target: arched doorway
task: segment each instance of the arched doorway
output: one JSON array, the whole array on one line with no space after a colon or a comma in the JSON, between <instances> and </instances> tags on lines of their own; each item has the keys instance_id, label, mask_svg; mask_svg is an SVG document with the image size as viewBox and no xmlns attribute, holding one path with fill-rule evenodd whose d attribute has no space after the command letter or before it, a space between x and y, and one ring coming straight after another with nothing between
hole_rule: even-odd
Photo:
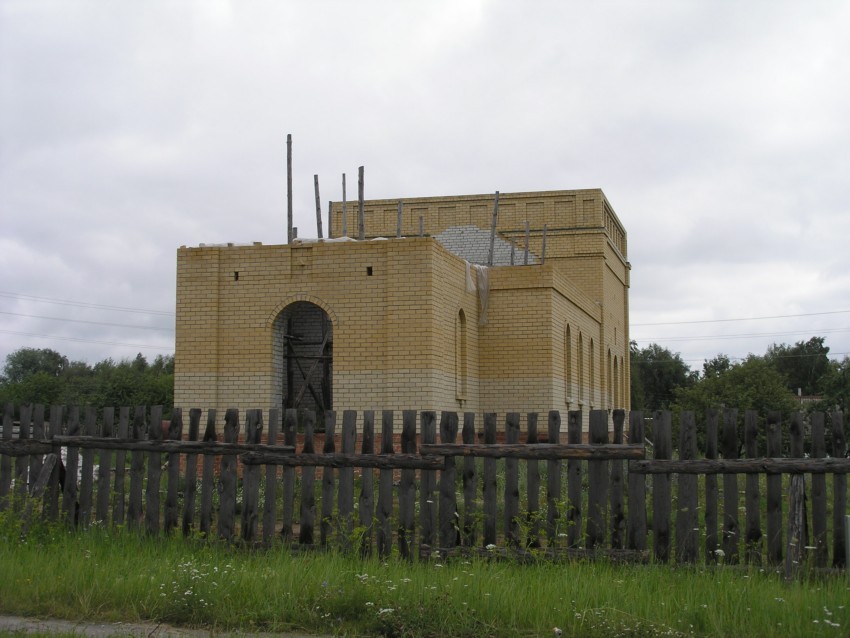
<instances>
[{"instance_id":1,"label":"arched doorway","mask_svg":"<svg viewBox=\"0 0 850 638\"><path fill-rule=\"evenodd\" d=\"M285 306L273 323L275 383L274 394L279 405L284 408L303 408L322 413L333 408L333 324L327 313L318 305L305 301L298 301Z\"/></svg>"}]
</instances>

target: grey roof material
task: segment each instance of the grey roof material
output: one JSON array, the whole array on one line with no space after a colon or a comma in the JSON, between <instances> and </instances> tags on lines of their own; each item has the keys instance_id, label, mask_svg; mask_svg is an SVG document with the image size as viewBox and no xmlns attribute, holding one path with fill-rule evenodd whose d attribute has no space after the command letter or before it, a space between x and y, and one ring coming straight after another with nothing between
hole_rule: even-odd
<instances>
[{"instance_id":1,"label":"grey roof material","mask_svg":"<svg viewBox=\"0 0 850 638\"><path fill-rule=\"evenodd\" d=\"M434 238L448 250L454 254L474 264L487 265L488 261L490 241L490 232L473 225L449 227ZM493 266L504 266L511 265L511 243L497 234L494 243ZM516 245L514 263L518 265L523 264L523 248ZM535 264L540 261L533 253L529 253L529 264Z\"/></svg>"}]
</instances>

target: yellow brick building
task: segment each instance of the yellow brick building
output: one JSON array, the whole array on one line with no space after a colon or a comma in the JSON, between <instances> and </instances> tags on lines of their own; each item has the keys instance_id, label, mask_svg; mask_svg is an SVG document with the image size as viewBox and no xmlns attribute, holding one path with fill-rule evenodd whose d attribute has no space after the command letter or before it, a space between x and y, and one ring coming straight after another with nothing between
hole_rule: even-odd
<instances>
[{"instance_id":1,"label":"yellow brick building","mask_svg":"<svg viewBox=\"0 0 850 638\"><path fill-rule=\"evenodd\" d=\"M487 268L494 195L408 199L403 201L398 239L399 200L365 201L364 241L355 241L359 231L356 202L331 207L331 241L295 241L289 245L239 245L182 247L178 250L175 379L175 405L183 407L249 408L292 407L374 410L536 411L626 407L629 403L628 263L625 231L601 189L501 194L492 266ZM530 254L525 266L526 235Z\"/></svg>"}]
</instances>

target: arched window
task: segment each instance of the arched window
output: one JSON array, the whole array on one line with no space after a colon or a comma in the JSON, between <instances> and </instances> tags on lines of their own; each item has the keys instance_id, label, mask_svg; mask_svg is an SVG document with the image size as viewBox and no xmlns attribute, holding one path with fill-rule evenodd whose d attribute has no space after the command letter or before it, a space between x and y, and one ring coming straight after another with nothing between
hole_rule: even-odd
<instances>
[{"instance_id":1,"label":"arched window","mask_svg":"<svg viewBox=\"0 0 850 638\"><path fill-rule=\"evenodd\" d=\"M589 346L589 379L588 383L589 391L589 399L590 407L593 408L594 406L596 386L595 371L595 361L594 342L592 338L591 338Z\"/></svg>"},{"instance_id":2,"label":"arched window","mask_svg":"<svg viewBox=\"0 0 850 638\"><path fill-rule=\"evenodd\" d=\"M606 375L606 388L607 408L613 408L613 389L612 378L613 374L612 365L612 357L611 350L608 348L606 362L607 366Z\"/></svg>"},{"instance_id":3,"label":"arched window","mask_svg":"<svg viewBox=\"0 0 850 638\"><path fill-rule=\"evenodd\" d=\"M467 352L467 330L465 314L463 309L459 309L456 323L455 347L456 379L456 394L458 399L465 399L467 395L468 363Z\"/></svg>"},{"instance_id":4,"label":"arched window","mask_svg":"<svg viewBox=\"0 0 850 638\"><path fill-rule=\"evenodd\" d=\"M572 385L572 351L571 328L569 324L567 324L565 329L564 352L564 368L565 390L565 401L569 403L573 394Z\"/></svg>"},{"instance_id":5,"label":"arched window","mask_svg":"<svg viewBox=\"0 0 850 638\"><path fill-rule=\"evenodd\" d=\"M622 408L620 394L619 362L619 357L614 356L614 361L613 380L614 390L614 408Z\"/></svg>"},{"instance_id":6,"label":"arched window","mask_svg":"<svg viewBox=\"0 0 850 638\"><path fill-rule=\"evenodd\" d=\"M578 377L577 377L579 401L583 402L585 398L585 392L584 363L584 357L583 336L580 331L578 339Z\"/></svg>"}]
</instances>

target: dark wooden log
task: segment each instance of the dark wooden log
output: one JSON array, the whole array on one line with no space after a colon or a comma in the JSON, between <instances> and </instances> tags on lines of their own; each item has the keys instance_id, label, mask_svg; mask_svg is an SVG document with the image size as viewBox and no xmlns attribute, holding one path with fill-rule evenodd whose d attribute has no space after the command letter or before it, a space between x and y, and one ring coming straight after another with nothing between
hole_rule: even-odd
<instances>
[{"instance_id":1,"label":"dark wooden log","mask_svg":"<svg viewBox=\"0 0 850 638\"><path fill-rule=\"evenodd\" d=\"M127 522L130 529L136 529L141 526L144 514L142 497L143 489L145 462L144 453L140 451L133 451L131 455L130 482ZM131 440L140 440L146 436L146 425L145 421L146 411L143 406L136 406L130 433Z\"/></svg>"},{"instance_id":2,"label":"dark wooden log","mask_svg":"<svg viewBox=\"0 0 850 638\"><path fill-rule=\"evenodd\" d=\"M777 474L769 474L766 478L766 518L767 540L767 556L768 564L775 566L781 564L782 556L782 476ZM766 434L767 456L775 458L781 456L781 412L773 411L767 415L766 424Z\"/></svg>"},{"instance_id":3,"label":"dark wooden log","mask_svg":"<svg viewBox=\"0 0 850 638\"><path fill-rule=\"evenodd\" d=\"M46 490L45 497L46 516L47 520L54 522L59 519L60 506L59 505L60 501L59 496L61 491L60 484L60 473L61 459L57 458L60 450L56 449L57 459ZM54 436L62 433L62 426L64 419L64 406L52 405L50 408L50 413L46 436L47 440L52 440Z\"/></svg>"},{"instance_id":4,"label":"dark wooden log","mask_svg":"<svg viewBox=\"0 0 850 638\"><path fill-rule=\"evenodd\" d=\"M456 490L456 467L454 457L445 458L445 468L441 471L439 479L439 502L438 521L440 532L440 547L445 548L452 548L460 544ZM440 424L440 439L443 444L455 444L458 431L458 416L456 412L443 411L441 415Z\"/></svg>"},{"instance_id":5,"label":"dark wooden log","mask_svg":"<svg viewBox=\"0 0 850 638\"><path fill-rule=\"evenodd\" d=\"M235 521L237 490L237 459L232 456L224 456L221 461L220 472L220 486L218 532L219 538L226 540L232 540L235 536ZM240 429L239 411L234 408L228 408L225 413L224 436L224 442L235 444L238 440Z\"/></svg>"},{"instance_id":6,"label":"dark wooden log","mask_svg":"<svg viewBox=\"0 0 850 638\"><path fill-rule=\"evenodd\" d=\"M285 541L293 539L293 527L294 517L296 472L294 467L284 465L282 481L283 490L281 538ZM283 433L284 445L295 445L297 438L298 411L292 407L285 410L283 426Z\"/></svg>"},{"instance_id":7,"label":"dark wooden log","mask_svg":"<svg viewBox=\"0 0 850 638\"><path fill-rule=\"evenodd\" d=\"M567 465L567 545L571 548L580 547L582 534L583 509L582 464L577 458L569 458ZM568 412L568 444L573 447L581 445L582 435L582 410Z\"/></svg>"},{"instance_id":8,"label":"dark wooden log","mask_svg":"<svg viewBox=\"0 0 850 638\"><path fill-rule=\"evenodd\" d=\"M604 444L596 446L578 443L565 445L541 443L531 447L524 444L494 444L490 446L483 444L457 444L451 445L439 444L419 446L422 455L457 456L470 456L491 459L503 458L507 459L544 460L564 459L579 460L637 460L645 458L644 446ZM576 467L581 467L580 461Z\"/></svg>"},{"instance_id":9,"label":"dark wooden log","mask_svg":"<svg viewBox=\"0 0 850 638\"><path fill-rule=\"evenodd\" d=\"M198 458L196 454L188 454L186 458L186 464L184 480L184 496L182 518L182 532L184 536L189 536L194 529L198 478L197 464ZM193 442L198 441L200 434L200 422L202 414L202 410L198 408L191 408L189 412L189 422L188 441Z\"/></svg>"},{"instance_id":10,"label":"dark wooden log","mask_svg":"<svg viewBox=\"0 0 850 638\"><path fill-rule=\"evenodd\" d=\"M561 514L560 509L561 501L561 461L556 459L547 461L547 517L546 530L548 547L554 547L559 545L559 529ZM561 423L560 411L553 410L548 413L547 432L549 445L560 445Z\"/></svg>"},{"instance_id":11,"label":"dark wooden log","mask_svg":"<svg viewBox=\"0 0 850 638\"><path fill-rule=\"evenodd\" d=\"M76 525L79 518L78 474L79 460L79 447L68 447L66 453L65 474L63 490L63 509L67 524L72 527ZM73 437L80 433L80 418L79 407L70 407L66 432Z\"/></svg>"},{"instance_id":12,"label":"dark wooden log","mask_svg":"<svg viewBox=\"0 0 850 638\"><path fill-rule=\"evenodd\" d=\"M846 566L847 562L845 539L846 529L847 495L847 478L845 474L835 474L833 478L833 567L842 568ZM845 437L842 412L831 412L832 438L832 454L833 458L847 459L847 447Z\"/></svg>"},{"instance_id":13,"label":"dark wooden log","mask_svg":"<svg viewBox=\"0 0 850 638\"><path fill-rule=\"evenodd\" d=\"M379 473L378 500L376 512L377 550L379 556L383 558L389 556L392 550L392 533L393 487L393 469L382 469ZM393 410L383 410L382 415L382 427L381 454L394 455L393 439L394 433Z\"/></svg>"},{"instance_id":14,"label":"dark wooden log","mask_svg":"<svg viewBox=\"0 0 850 638\"><path fill-rule=\"evenodd\" d=\"M693 475L683 475L678 477L678 500L676 514L676 558L679 563L695 563L698 557L697 541L698 537L698 523L697 508L698 504L697 485L697 477ZM685 411L680 416L679 458L684 462L693 461L697 455L696 425L694 413Z\"/></svg>"},{"instance_id":15,"label":"dark wooden log","mask_svg":"<svg viewBox=\"0 0 850 638\"><path fill-rule=\"evenodd\" d=\"M628 512L627 535L627 548L631 550L644 551L646 547L647 525L646 500L646 476L631 471L630 463L628 477ZM637 445L643 445L644 439L644 422L643 411L634 411L629 413L629 443Z\"/></svg>"},{"instance_id":16,"label":"dark wooden log","mask_svg":"<svg viewBox=\"0 0 850 638\"><path fill-rule=\"evenodd\" d=\"M352 535L354 531L354 471L353 466L339 469L339 489L338 502L341 536L341 546L344 551L350 551L352 544ZM353 410L344 410L343 417L341 443L341 450L343 455L353 455L355 451L356 439L356 430L357 412ZM414 438L415 436L415 421L414 423Z\"/></svg>"},{"instance_id":17,"label":"dark wooden log","mask_svg":"<svg viewBox=\"0 0 850 638\"><path fill-rule=\"evenodd\" d=\"M302 467L302 483L301 487L299 545L312 545L313 543L316 507L314 487L315 481L315 466ZM304 442L302 450L304 454L311 454L315 453L314 444L315 412L311 411L306 411L298 415L303 418Z\"/></svg>"},{"instance_id":18,"label":"dark wooden log","mask_svg":"<svg viewBox=\"0 0 850 638\"><path fill-rule=\"evenodd\" d=\"M588 463L588 495L587 522L585 547L591 550L605 545L607 526L608 485L610 480L608 462L601 460L595 460ZM591 410L589 424L589 440L592 445L601 445L608 444L609 429L608 424L608 414L606 410Z\"/></svg>"},{"instance_id":19,"label":"dark wooden log","mask_svg":"<svg viewBox=\"0 0 850 638\"><path fill-rule=\"evenodd\" d=\"M827 511L826 478L825 474L812 474L812 525L814 553L814 567L819 568L827 568L829 559L829 551L827 537L827 528L828 524ZM811 456L816 459L826 457L825 430L825 420L823 412L818 411L811 414Z\"/></svg>"},{"instance_id":20,"label":"dark wooden log","mask_svg":"<svg viewBox=\"0 0 850 638\"><path fill-rule=\"evenodd\" d=\"M105 525L109 523L109 513L111 486L112 454L109 450L101 449L98 454L97 487L97 495L95 519L98 523ZM107 439L113 437L114 427L114 408L103 408L102 415L101 436Z\"/></svg>"},{"instance_id":21,"label":"dark wooden log","mask_svg":"<svg viewBox=\"0 0 850 638\"><path fill-rule=\"evenodd\" d=\"M540 475L539 462L535 459L527 461L527 497L526 522L527 536L525 540L525 546L529 548L537 548L541 546L540 539L540 527L541 520L539 499L540 493ZM535 411L527 414L527 424L526 445L539 445L538 432L538 415Z\"/></svg>"},{"instance_id":22,"label":"dark wooden log","mask_svg":"<svg viewBox=\"0 0 850 638\"><path fill-rule=\"evenodd\" d=\"M320 530L320 544L323 548L328 546L333 528L334 506L334 494L336 490L335 471L334 467L324 467L322 474L322 494ZM334 455L336 451L335 447L336 425L336 411L329 410L325 414L325 437L323 449L323 454Z\"/></svg>"},{"instance_id":23,"label":"dark wooden log","mask_svg":"<svg viewBox=\"0 0 850 638\"><path fill-rule=\"evenodd\" d=\"M167 488L164 513L164 530L166 534L177 528L179 521L179 509L178 496L180 489L180 454L173 452L168 454L167 463ZM169 423L167 435L169 441L181 441L183 433L182 409L178 407L172 409L172 417Z\"/></svg>"},{"instance_id":24,"label":"dark wooden log","mask_svg":"<svg viewBox=\"0 0 850 638\"><path fill-rule=\"evenodd\" d=\"M610 508L611 542L612 549L623 549L626 536L626 525L624 505L624 474L623 461L615 460L610 462ZM621 409L612 410L613 433L613 445L624 445L624 433L625 411Z\"/></svg>"},{"instance_id":25,"label":"dark wooden log","mask_svg":"<svg viewBox=\"0 0 850 638\"><path fill-rule=\"evenodd\" d=\"M716 475L706 475L705 480L705 559L708 564L716 564L718 557L717 550L721 549L718 534L718 488ZM706 447L705 454L706 460L716 460L718 455L719 410L710 407L706 413ZM630 466L630 472L634 470Z\"/></svg>"},{"instance_id":26,"label":"dark wooden log","mask_svg":"<svg viewBox=\"0 0 850 638\"><path fill-rule=\"evenodd\" d=\"M414 549L416 492L415 487L416 473L415 469L402 469L399 488L399 511L398 540L400 556L406 560L412 560L415 553ZM415 455L417 446L416 439L416 421L417 413L413 410L404 410L403 415L401 441L401 450L403 454Z\"/></svg>"},{"instance_id":27,"label":"dark wooden log","mask_svg":"<svg viewBox=\"0 0 850 638\"><path fill-rule=\"evenodd\" d=\"M11 494L12 468L12 462L11 457L5 454L0 454L0 511L7 509L11 503L10 492ZM14 405L10 402L5 404L2 425L2 441L7 442L12 441L14 413Z\"/></svg>"},{"instance_id":28,"label":"dark wooden log","mask_svg":"<svg viewBox=\"0 0 850 638\"><path fill-rule=\"evenodd\" d=\"M483 464L483 542L485 546L495 546L497 539L496 521L497 511L497 470L495 457L485 457ZM496 413L485 413L484 418L484 439L485 445L496 445Z\"/></svg>"},{"instance_id":29,"label":"dark wooden log","mask_svg":"<svg viewBox=\"0 0 850 638\"><path fill-rule=\"evenodd\" d=\"M261 470L260 465L244 465L242 469L243 489L243 499L241 513L240 538L247 543L253 543L257 538L257 534L259 518L259 494ZM263 417L261 409L251 409L246 412L245 442L249 444L260 444L263 428Z\"/></svg>"},{"instance_id":30,"label":"dark wooden log","mask_svg":"<svg viewBox=\"0 0 850 638\"><path fill-rule=\"evenodd\" d=\"M436 472L432 470L423 470L420 474L420 546L424 545L430 547L435 545L437 525L437 519L438 509L435 503L436 479ZM420 434L422 445L432 444L436 443L436 413L432 411L423 411L420 415Z\"/></svg>"},{"instance_id":31,"label":"dark wooden log","mask_svg":"<svg viewBox=\"0 0 850 638\"><path fill-rule=\"evenodd\" d=\"M746 477L745 492L745 527L744 531L745 551L745 562L749 564L760 565L763 549L760 510L760 491L759 486L760 476L749 473ZM745 455L750 459L759 457L758 440L758 413L754 410L746 410L744 419Z\"/></svg>"},{"instance_id":32,"label":"dark wooden log","mask_svg":"<svg viewBox=\"0 0 850 638\"><path fill-rule=\"evenodd\" d=\"M213 496L213 490L215 485L214 464L214 456L205 456L203 460L203 464L201 490L201 499L199 531L203 536L207 537L211 534L212 526ZM215 427L217 414L215 409L209 409L207 413L207 421L203 437L203 441L209 443L214 442L218 439Z\"/></svg>"},{"instance_id":33,"label":"dark wooden log","mask_svg":"<svg viewBox=\"0 0 850 638\"><path fill-rule=\"evenodd\" d=\"M286 467L316 467L347 468L357 467L377 469L419 469L440 470L444 468L445 464L443 457L431 455L427 456L399 454L350 454L336 453L332 455L321 453L306 454L302 453L292 454L279 445L281 451L269 452L248 452L240 455L240 460L246 465L267 465L271 464Z\"/></svg>"},{"instance_id":34,"label":"dark wooden log","mask_svg":"<svg viewBox=\"0 0 850 638\"><path fill-rule=\"evenodd\" d=\"M726 473L723 477L723 547L724 559L727 564L737 564L739 559L740 530L738 508L739 500L737 474ZM739 455L737 425L737 409L724 409L723 416L721 447L724 459L738 459Z\"/></svg>"},{"instance_id":35,"label":"dark wooden log","mask_svg":"<svg viewBox=\"0 0 850 638\"><path fill-rule=\"evenodd\" d=\"M374 507L374 474L372 468L364 468L361 475L361 488L358 500L359 526L362 530L360 540L360 554L365 557L371 555L372 551ZM374 451L374 411L368 410L363 412L363 434L361 444L361 452L365 455L372 455Z\"/></svg>"},{"instance_id":36,"label":"dark wooden log","mask_svg":"<svg viewBox=\"0 0 850 638\"><path fill-rule=\"evenodd\" d=\"M504 514L505 544L509 547L517 547L520 543L519 508L518 460L514 458L508 458L505 463ZM511 412L506 415L506 444L511 445L517 445L519 438L519 425L520 417L519 413Z\"/></svg>"},{"instance_id":37,"label":"dark wooden log","mask_svg":"<svg viewBox=\"0 0 850 638\"><path fill-rule=\"evenodd\" d=\"M125 521L126 497L125 485L126 477L126 460L127 456L125 450L120 450L115 453L115 460L113 510L112 519L114 526L119 527L124 525ZM119 416L117 432L117 438L128 439L130 434L130 408L126 406L119 408Z\"/></svg>"},{"instance_id":38,"label":"dark wooden log","mask_svg":"<svg viewBox=\"0 0 850 638\"><path fill-rule=\"evenodd\" d=\"M161 501L160 497L161 475L161 452L148 452L148 473L145 494L145 528L148 534L155 535L160 532L160 507ZM148 430L148 440L159 441L163 438L162 422L163 406L152 406L151 411L151 419Z\"/></svg>"},{"instance_id":39,"label":"dark wooden log","mask_svg":"<svg viewBox=\"0 0 850 638\"><path fill-rule=\"evenodd\" d=\"M670 557L670 528L671 502L671 478L669 474L658 474L653 476L653 526L654 556L658 562L667 562ZM669 411L655 411L653 420L654 458L660 460L671 459L672 449L671 415Z\"/></svg>"},{"instance_id":40,"label":"dark wooden log","mask_svg":"<svg viewBox=\"0 0 850 638\"><path fill-rule=\"evenodd\" d=\"M631 462L629 467L631 472L643 474L671 474L671 473L709 476L720 474L765 474L769 477L784 474L804 473L845 475L850 472L850 459L825 458L821 459L763 458L754 459L733 459L729 460L709 459L698 459L692 462L674 460L663 462L652 460Z\"/></svg>"},{"instance_id":41,"label":"dark wooden log","mask_svg":"<svg viewBox=\"0 0 850 638\"><path fill-rule=\"evenodd\" d=\"M277 465L267 465L265 471L264 483L265 491L263 513L262 538L264 547L271 546L274 541L276 529L277 511L278 475ZM267 434L267 444L273 447L277 445L280 428L281 415L278 408L271 408L269 412L269 424ZM329 230L331 222L329 218Z\"/></svg>"},{"instance_id":42,"label":"dark wooden log","mask_svg":"<svg viewBox=\"0 0 850 638\"><path fill-rule=\"evenodd\" d=\"M477 486L478 476L475 457L466 456L463 460L463 486L464 502L463 535L462 543L466 547L474 547L477 542L477 522L479 510L477 504ZM465 411L462 432L462 440L464 444L474 444L476 436L475 429L475 413Z\"/></svg>"},{"instance_id":43,"label":"dark wooden log","mask_svg":"<svg viewBox=\"0 0 850 638\"><path fill-rule=\"evenodd\" d=\"M80 475L79 512L78 523L84 527L88 526L92 519L94 496L94 464L95 448L83 448ZM87 406L85 410L85 415L83 427L83 432L85 436L93 437L97 436L97 417L95 407Z\"/></svg>"},{"instance_id":44,"label":"dark wooden log","mask_svg":"<svg viewBox=\"0 0 850 638\"><path fill-rule=\"evenodd\" d=\"M805 548L808 544L808 536L806 510L805 482L803 474L795 474L791 476L789 492L789 512L787 542L784 573L786 579L795 578L801 574L805 563ZM796 413L792 418L792 454L794 450L793 437L794 427L794 418L800 413Z\"/></svg>"}]
</instances>

